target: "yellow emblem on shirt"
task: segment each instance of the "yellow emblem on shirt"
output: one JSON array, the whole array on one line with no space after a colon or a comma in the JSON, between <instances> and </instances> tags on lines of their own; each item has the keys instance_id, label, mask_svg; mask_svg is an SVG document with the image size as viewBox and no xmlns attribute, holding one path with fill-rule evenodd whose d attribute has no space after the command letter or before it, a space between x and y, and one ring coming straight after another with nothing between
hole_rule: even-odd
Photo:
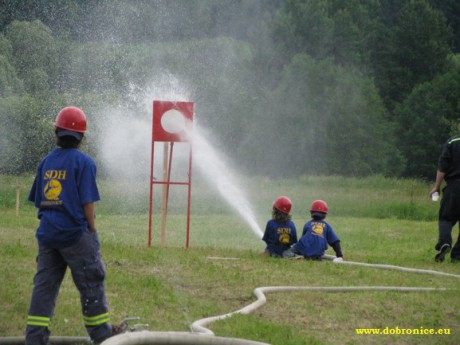
<instances>
[{"instance_id":1,"label":"yellow emblem on shirt","mask_svg":"<svg viewBox=\"0 0 460 345\"><path fill-rule=\"evenodd\" d=\"M311 224L312 228L312 233L319 236L323 236L324 229L325 225L326 224L318 222L314 222Z\"/></svg>"},{"instance_id":2,"label":"yellow emblem on shirt","mask_svg":"<svg viewBox=\"0 0 460 345\"><path fill-rule=\"evenodd\" d=\"M60 195L62 191L62 186L60 180L66 180L67 170L47 170L44 175L44 180L48 180L44 188L44 194L47 200L58 200Z\"/></svg>"},{"instance_id":3,"label":"yellow emblem on shirt","mask_svg":"<svg viewBox=\"0 0 460 345\"><path fill-rule=\"evenodd\" d=\"M46 184L44 190L45 197L49 200L57 200L62 191L62 187L61 183L58 180L54 179L50 179Z\"/></svg>"}]
</instances>

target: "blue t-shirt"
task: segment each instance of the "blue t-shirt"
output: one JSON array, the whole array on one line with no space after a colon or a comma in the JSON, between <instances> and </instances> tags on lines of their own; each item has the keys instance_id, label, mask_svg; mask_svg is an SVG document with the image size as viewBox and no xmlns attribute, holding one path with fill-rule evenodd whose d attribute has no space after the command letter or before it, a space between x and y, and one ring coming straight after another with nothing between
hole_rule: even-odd
<instances>
[{"instance_id":1,"label":"blue t-shirt","mask_svg":"<svg viewBox=\"0 0 460 345\"><path fill-rule=\"evenodd\" d=\"M309 257L322 256L328 248L328 244L331 245L340 240L334 232L332 228L326 221L322 220L309 220L305 225L303 230L303 234L299 241L295 244L295 248L304 256Z\"/></svg>"},{"instance_id":2,"label":"blue t-shirt","mask_svg":"<svg viewBox=\"0 0 460 345\"><path fill-rule=\"evenodd\" d=\"M39 164L36 176L29 195L29 201L33 201L38 210L38 216L40 223L36 233L36 237L41 245L52 248L61 248L69 246L77 242L83 233L89 227L83 209L83 204L94 202L100 199L96 181L96 166L93 159L77 149L67 149L57 148L48 154Z\"/></svg>"},{"instance_id":3,"label":"blue t-shirt","mask_svg":"<svg viewBox=\"0 0 460 345\"><path fill-rule=\"evenodd\" d=\"M293 244L297 242L297 237L296 228L294 224L291 220L285 223L279 223L272 219L267 222L263 238L262 239L267 245L266 250L271 253L269 254L282 255L283 251L287 250Z\"/></svg>"}]
</instances>

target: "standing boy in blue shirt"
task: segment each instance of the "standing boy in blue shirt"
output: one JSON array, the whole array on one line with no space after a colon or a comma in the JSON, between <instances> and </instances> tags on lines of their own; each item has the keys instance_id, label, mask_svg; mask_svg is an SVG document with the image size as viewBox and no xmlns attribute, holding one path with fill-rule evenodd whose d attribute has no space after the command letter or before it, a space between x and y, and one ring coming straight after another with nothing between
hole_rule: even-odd
<instances>
[{"instance_id":1,"label":"standing boy in blue shirt","mask_svg":"<svg viewBox=\"0 0 460 345\"><path fill-rule=\"evenodd\" d=\"M40 221L36 234L38 245L37 268L27 321L26 336L26 345L48 345L50 333L49 329L60 287L67 268L69 266L75 284L80 293L83 318L88 333L93 343L99 343L111 336L120 332L122 327L110 325L104 285L105 269L100 252L100 245L96 229L94 203L100 199L96 182L96 166L92 158L78 150L86 129L86 116L81 109L74 107L66 107L60 111L55 122L55 131L58 148L54 149L40 162L29 197L38 209L38 217Z\"/></svg>"}]
</instances>

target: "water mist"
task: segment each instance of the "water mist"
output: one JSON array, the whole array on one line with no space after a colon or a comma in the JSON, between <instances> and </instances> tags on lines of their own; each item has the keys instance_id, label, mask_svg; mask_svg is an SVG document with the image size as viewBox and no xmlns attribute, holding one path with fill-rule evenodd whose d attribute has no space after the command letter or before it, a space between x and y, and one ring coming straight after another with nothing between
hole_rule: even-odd
<instances>
[{"instance_id":1,"label":"water mist","mask_svg":"<svg viewBox=\"0 0 460 345\"><path fill-rule=\"evenodd\" d=\"M153 100L151 96L149 100L143 103L148 105L145 115L131 114L127 110L120 111L108 110L104 125L100 127L98 135L101 162L108 175L124 183L135 180L137 186L145 186L148 190L149 181L152 118L151 113ZM199 128L195 122L193 128L193 132L190 134L193 152L193 170L197 169L208 184L220 194L225 202L247 223L254 234L261 238L263 233L256 221L250 203L238 185L236 174L230 170L223 157L207 140L208 136L204 130ZM188 155L179 145L175 148L173 160L175 164L185 164ZM181 101L187 98L183 96L170 97L173 92L169 92L166 97L155 97L155 99ZM137 192L131 188L126 198L137 198L142 191ZM137 96L147 99L146 94L159 94L157 92L145 92L151 90L144 90L145 94ZM163 153L156 148L162 145L156 145L155 157L162 157ZM162 167L155 165L155 171L161 171ZM161 159L155 159L155 164L159 166ZM193 185L192 187L192 205L193 203ZM200 118L198 113L195 118ZM174 173L178 169L172 169ZM111 121L107 121L109 117Z\"/></svg>"},{"instance_id":2,"label":"water mist","mask_svg":"<svg viewBox=\"0 0 460 345\"><path fill-rule=\"evenodd\" d=\"M235 179L236 174L232 172L225 163L222 157L206 139L206 133L195 125L192 136L192 142L194 163L209 183L215 187L223 198L242 218L250 227L256 236L262 239L263 233L256 221L250 205L246 197L239 187Z\"/></svg>"}]
</instances>

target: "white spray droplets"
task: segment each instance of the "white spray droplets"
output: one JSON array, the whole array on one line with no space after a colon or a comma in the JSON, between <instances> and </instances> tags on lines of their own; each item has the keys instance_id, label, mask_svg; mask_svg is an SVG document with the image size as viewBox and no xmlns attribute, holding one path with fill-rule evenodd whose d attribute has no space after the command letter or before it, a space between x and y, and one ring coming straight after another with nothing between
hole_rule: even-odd
<instances>
[{"instance_id":1,"label":"white spray droplets","mask_svg":"<svg viewBox=\"0 0 460 345\"><path fill-rule=\"evenodd\" d=\"M152 83L150 87L140 88L133 85L131 89L133 97L132 101L136 104L144 103L146 111L142 114L130 114L128 110L107 111L103 125L98 126L102 129L99 134L99 154L109 175L119 178L124 182L135 177L137 183L145 179L145 186L148 186L150 164L152 129L152 108L153 100L172 101L189 101L189 94L177 78L168 75ZM256 236L261 238L263 233L257 223L249 202L244 194L238 186L236 175L225 162L222 156L210 143L205 132L199 129L195 122L191 133L186 133L192 143L193 157L193 169L197 168L205 179L239 215L249 226ZM188 158L187 145L175 145L173 161L181 166L185 166ZM190 127L175 123L178 114L174 114L167 124L173 133L178 130L177 125L180 125L180 129ZM162 156L161 145L155 145L155 157ZM155 166L155 170L161 174L161 166ZM156 158L155 165L159 164ZM173 168L174 171L181 170Z\"/></svg>"},{"instance_id":2,"label":"white spray droplets","mask_svg":"<svg viewBox=\"0 0 460 345\"><path fill-rule=\"evenodd\" d=\"M256 236L262 238L263 233L256 221L250 205L246 197L237 184L235 180L235 175L225 163L223 159L207 140L205 132L196 126L191 134L193 151L194 163L199 169L209 183L213 184L227 203L232 206L249 226Z\"/></svg>"}]
</instances>

